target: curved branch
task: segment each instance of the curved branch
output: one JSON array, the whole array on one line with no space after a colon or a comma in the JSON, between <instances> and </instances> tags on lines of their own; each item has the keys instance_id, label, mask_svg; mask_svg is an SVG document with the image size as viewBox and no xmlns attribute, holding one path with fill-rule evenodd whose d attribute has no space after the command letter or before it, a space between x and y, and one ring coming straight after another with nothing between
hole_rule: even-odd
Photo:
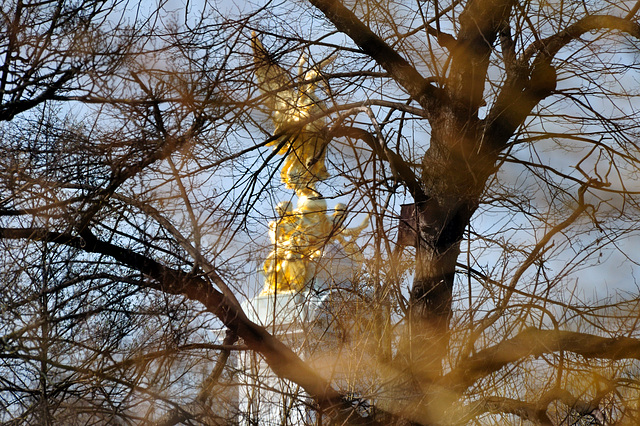
<instances>
[{"instance_id":1,"label":"curved branch","mask_svg":"<svg viewBox=\"0 0 640 426\"><path fill-rule=\"evenodd\" d=\"M199 277L188 274L182 271L167 267L148 257L108 242L101 241L91 235L85 234L83 238L61 233L48 231L41 228L0 228L0 239L25 239L55 243L81 249L87 252L107 255L127 266L143 273L154 280L149 282L149 286L166 293L185 296L192 300L201 302L207 310L215 315L230 329L236 332L245 342L248 347L261 353L278 376L291 380L301 385L323 408L331 409L343 403L341 395L331 388L329 384L313 370L299 359L290 349L271 335L262 327L248 320L245 314L222 294ZM223 279L216 275L214 281Z\"/></svg>"},{"instance_id":2,"label":"curved branch","mask_svg":"<svg viewBox=\"0 0 640 426\"><path fill-rule=\"evenodd\" d=\"M464 411L469 413L465 418L469 420L484 413L509 413L542 425L553 425L547 414L547 409L552 402L557 401L561 403L574 412L581 416L593 416L597 411L603 397L612 392L615 388L615 384L610 383L605 386L603 390L598 392L595 398L588 401L574 396L567 389L554 388L544 393L537 401L527 402L512 398L495 396L484 398L474 403Z\"/></svg>"},{"instance_id":3,"label":"curved branch","mask_svg":"<svg viewBox=\"0 0 640 426\"><path fill-rule=\"evenodd\" d=\"M492 314L483 319L472 333L465 348L462 352L463 357L470 353L476 341L485 330L497 321L498 321L506 309L520 279L523 275L539 258L549 247L547 246L553 237L573 224L591 205L584 202L584 196L588 188L592 185L597 187L594 181L590 181L581 187L578 192L578 204L576 208L565 220L551 228L536 244L527 257L515 272L509 284L506 288L506 293Z\"/></svg>"},{"instance_id":4,"label":"curved branch","mask_svg":"<svg viewBox=\"0 0 640 426\"><path fill-rule=\"evenodd\" d=\"M420 104L427 112L434 114L439 108L444 92L432 85L405 59L361 21L354 13L337 0L309 0L311 4L320 10L337 29L351 38L362 50L366 54L372 58L389 73L392 78L406 90L408 94Z\"/></svg>"},{"instance_id":5,"label":"curved branch","mask_svg":"<svg viewBox=\"0 0 640 426\"><path fill-rule=\"evenodd\" d=\"M142 273L152 279L146 282L148 287L165 293L184 296L201 304L224 323L226 327L243 340L247 348L259 352L276 375L300 385L322 410L338 416L358 417L348 399L338 392L312 368L298 357L292 350L260 326L249 320L241 309L231 300L206 282L203 278L163 265L149 257L111 243L99 240L86 230L81 237L64 233L54 232L41 228L0 228L0 239L21 239L59 244L111 257L124 265ZM226 285L223 280L214 270L207 275L215 282ZM379 424L373 420L370 424Z\"/></svg>"},{"instance_id":6,"label":"curved branch","mask_svg":"<svg viewBox=\"0 0 640 426\"><path fill-rule=\"evenodd\" d=\"M566 351L588 358L593 358L613 360L630 359L640 360L640 340L627 337L607 338L584 333L556 330L543 330L531 328L520 333L516 336L479 352L463 361L457 368L443 377L442 384L449 388L462 392L478 380L501 369L507 365L532 356L534 357L555 352Z\"/></svg>"},{"instance_id":7,"label":"curved branch","mask_svg":"<svg viewBox=\"0 0 640 426\"><path fill-rule=\"evenodd\" d=\"M387 161L395 178L396 178L406 186L416 202L424 201L427 198L423 191L418 178L412 169L402 157L379 143L375 136L366 130L355 127L341 126L331 130L331 137L347 137L360 140L367 144L381 161Z\"/></svg>"},{"instance_id":8,"label":"curved branch","mask_svg":"<svg viewBox=\"0 0 640 426\"><path fill-rule=\"evenodd\" d=\"M513 66L513 71L508 77L491 111L485 120L485 136L495 149L499 150L505 147L508 140L540 101L552 94L555 89L557 77L555 70L551 63L558 52L568 44L590 31L603 30L616 30L640 39L640 25L623 18L605 15L592 15L581 19L564 30L544 39L537 40L531 44Z\"/></svg>"},{"instance_id":9,"label":"curved branch","mask_svg":"<svg viewBox=\"0 0 640 426\"><path fill-rule=\"evenodd\" d=\"M546 408L536 403L531 403L505 397L489 397L477 403L471 411L471 416L477 416L486 413L506 413L515 415L525 420L545 426L551 426L553 425L546 413Z\"/></svg>"},{"instance_id":10,"label":"curved branch","mask_svg":"<svg viewBox=\"0 0 640 426\"><path fill-rule=\"evenodd\" d=\"M552 59L559 51L563 47L572 41L577 39L586 33L591 31L602 30L617 30L628 34L636 38L640 39L640 25L627 19L606 15L592 15L581 19L564 30L551 36L532 43L525 51L521 61L528 62L536 54Z\"/></svg>"}]
</instances>

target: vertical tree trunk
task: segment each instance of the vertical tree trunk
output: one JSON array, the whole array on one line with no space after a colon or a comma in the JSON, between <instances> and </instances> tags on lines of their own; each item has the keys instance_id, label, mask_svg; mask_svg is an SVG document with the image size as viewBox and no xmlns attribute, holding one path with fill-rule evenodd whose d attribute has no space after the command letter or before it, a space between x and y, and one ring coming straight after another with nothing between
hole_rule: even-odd
<instances>
[{"instance_id":1,"label":"vertical tree trunk","mask_svg":"<svg viewBox=\"0 0 640 426\"><path fill-rule=\"evenodd\" d=\"M477 207L485 185L497 159L497 153L488 149L478 149L481 138L475 127L466 123L461 126L459 117L467 116L459 111L452 111L439 122L440 126L433 128L431 144L423 160L423 186L428 197L427 201L420 204L418 227L419 236L417 245L415 275L410 297L409 331L406 343L406 352L409 356L412 373L420 377L421 387L426 386L441 373L443 360L448 350L449 327L452 311L452 298L456 263L460 250L460 243L471 218Z\"/></svg>"}]
</instances>

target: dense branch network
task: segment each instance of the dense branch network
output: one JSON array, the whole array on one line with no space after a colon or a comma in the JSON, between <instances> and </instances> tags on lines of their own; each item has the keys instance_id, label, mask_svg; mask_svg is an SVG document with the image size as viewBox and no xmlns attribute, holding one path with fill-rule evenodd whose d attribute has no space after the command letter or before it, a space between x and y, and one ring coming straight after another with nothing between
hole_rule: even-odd
<instances>
[{"instance_id":1,"label":"dense branch network","mask_svg":"<svg viewBox=\"0 0 640 426\"><path fill-rule=\"evenodd\" d=\"M414 406L432 410L431 397L441 389L443 395L463 398L479 382L533 357L569 353L584 360L640 360L640 341L632 337L608 337L557 329L529 328L476 351L476 345L488 326L480 328L450 371L441 369L449 337L454 281L461 242L482 199L484 191L510 141L543 100L557 93L557 56L573 42L593 31L619 32L640 40L640 26L631 20L640 3L624 18L605 15L585 15L556 32L521 46L519 57L515 47L527 38L513 32L512 24L524 10L513 0L471 0L436 13L436 19L419 27L431 41L437 42L447 58L442 67L447 78L422 76L423 68L396 44L384 40L340 0L309 0L338 30L350 37L360 50L346 47L344 51L370 57L385 71L339 72L323 76L309 72L297 86L314 86L324 79L390 78L409 95L406 105L379 98L327 108L311 96L279 99L284 87L292 89L297 85L276 65L254 35L252 48L265 66L256 65L265 83L262 98L270 109L307 108L295 123L277 121L275 134L264 143L239 150L211 163L233 162L267 144L276 145L276 151L289 151L287 135L309 128L323 137L306 164L294 164L297 168L315 166L324 154L329 138L346 138L363 142L391 171L396 182L403 185L419 206L416 230L420 237L415 250L415 277L408 314L414 335L400 343L391 369L416 386L404 394L417 395ZM43 43L39 49L20 49L20 34L32 28L24 13L40 4L18 1L12 13L3 15L2 63L0 67L0 121L9 122L58 100L94 106L122 106L121 111L136 111L144 124L141 137L126 141L130 145L147 143L143 157L118 156L114 147L104 148L112 160L102 186L86 186L73 193L63 182L59 185L67 199L28 194L13 207L7 207L15 193L2 202L0 216L6 221L0 231L0 239L40 243L43 247L64 246L111 261L143 274L144 281L95 272L85 276L149 288L161 294L185 297L200 304L232 331L233 338L209 349L224 350L204 387L217 379L230 351L238 348L235 335L243 340L245 348L261 354L278 377L290 380L304 388L322 410L333 413L338 421L385 423L359 416L345 394L336 391L332 384L266 330L248 320L227 283L201 252L199 229L194 230L195 246L157 208L121 194L124 185L186 148L210 126L220 125L195 107L177 119L187 123L181 137L174 136L165 121L165 103L190 104L195 99L203 96L202 105L214 102L205 92L159 95L145 78L132 71L117 81L130 81L142 94L141 99L99 93L98 78L90 74L99 68L107 74L127 61L123 46L134 45L128 36L108 48L103 45L84 51L80 36L104 37L90 21L111 11L100 9L101 2L89 2L95 9L85 13L81 7L50 9L57 13L49 28L27 40ZM197 263L192 274L153 258L153 242L140 251L120 246L116 239L97 238L92 232L110 200L138 208L149 221L156 223ZM328 117L340 112L371 112L372 107L400 112L428 122L431 140L420 165L408 160L400 150L391 149L372 117L373 132L361 124L328 123ZM603 395L584 400L556 387L534 402L489 396L468 407L469 418L487 412L509 413L544 424L551 423L546 410L551 401L560 401L585 416L595 410ZM553 237L569 228L587 208L582 197L587 189L602 189L590 179L582 189L578 209L540 241L515 271L510 285L487 280L492 289L503 289L493 315L471 325L496 324L516 294L526 296L518 287L525 271L538 261ZM495 88L492 104L487 105L491 59L501 55L504 77ZM165 425L191 418L190 409L208 399L205 390L198 395L193 406L168 412ZM37 224L45 223L60 211L75 214L61 233ZM59 20L67 22L60 39L71 40L74 48L64 52L54 41ZM441 30L438 20L453 9L456 35ZM182 185L179 170L171 163L184 203L190 203L189 189ZM61 56L58 65L41 61L47 48ZM107 224L111 236L131 237L124 231ZM221 121L238 120L245 115L235 112ZM29 303L48 294L45 290L26 299ZM301 173L285 174L293 186ZM399 421L406 414L390 410L392 419ZM5 335L8 340L26 332L26 328ZM328 176L323 164L315 173L324 179ZM193 228L199 218L189 208ZM543 137L562 138L562 134L546 133ZM427 349L420 353L414 349L424 342ZM546 296L535 294L536 301L547 302ZM252 108L238 102L234 107L245 110ZM635 161L634 155L625 153L624 160ZM87 53L77 60L69 60L80 52ZM479 112L486 105L488 111L483 119ZM25 359L38 362L37 356L27 355ZM622 195L637 195L625 190Z\"/></svg>"},{"instance_id":2,"label":"dense branch network","mask_svg":"<svg viewBox=\"0 0 640 426\"><path fill-rule=\"evenodd\" d=\"M350 404L312 369L303 362L287 347L259 326L249 321L236 304L228 300L202 278L166 267L150 258L113 244L99 240L86 233L84 238L49 231L45 229L32 229L0 228L0 239L20 239L65 245L83 250L89 253L97 253L109 256L126 266L139 271L151 278L146 285L161 292L185 296L190 299L202 303L208 311L220 318L227 327L243 339L248 348L261 353L278 376L291 380L304 388L324 410L331 412L336 409L351 412ZM531 328L510 339L472 355L458 367L438 381L439 386L450 391L462 393L477 381L509 365L527 358L561 351L572 352L583 357L615 360L628 359L640 359L640 340L626 337L607 338L583 333L554 330L544 330ZM223 280L213 272L208 275L214 282ZM181 416L187 414L175 412Z\"/></svg>"}]
</instances>

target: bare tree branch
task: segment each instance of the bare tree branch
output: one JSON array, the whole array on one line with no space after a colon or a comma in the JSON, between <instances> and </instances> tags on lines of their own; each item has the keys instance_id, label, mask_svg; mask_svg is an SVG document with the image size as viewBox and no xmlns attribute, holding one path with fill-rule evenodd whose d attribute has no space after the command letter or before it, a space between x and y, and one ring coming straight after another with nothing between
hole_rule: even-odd
<instances>
[{"instance_id":1,"label":"bare tree branch","mask_svg":"<svg viewBox=\"0 0 640 426\"><path fill-rule=\"evenodd\" d=\"M357 18L355 14L348 9L338 0L309 0L313 5L323 12L328 19L335 25L337 29L350 37L365 53L371 57L395 79L407 92L413 98L430 114L436 113L443 99L443 91L431 85L425 79L415 68Z\"/></svg>"},{"instance_id":2,"label":"bare tree branch","mask_svg":"<svg viewBox=\"0 0 640 426\"><path fill-rule=\"evenodd\" d=\"M349 417L353 409L350 403L313 369L299 358L292 350L270 334L262 327L250 321L242 311L232 302L201 278L165 266L150 258L108 242L101 241L86 232L82 238L62 233L52 232L38 228L26 229L8 228L0 228L0 239L22 239L60 244L81 249L90 253L97 253L109 256L129 267L139 271L153 279L149 287L168 294L183 295L192 300L202 303L208 311L217 316L226 326L240 337L249 348L258 352L264 356L267 363L278 377L290 380L299 385L314 399L322 410L342 418L344 412ZM213 272L209 274L215 283L223 279Z\"/></svg>"},{"instance_id":3,"label":"bare tree branch","mask_svg":"<svg viewBox=\"0 0 640 426\"><path fill-rule=\"evenodd\" d=\"M385 146L381 146L373 135L365 130L355 127L349 127L341 126L332 130L331 135L334 137L347 137L361 140L371 147L372 151L383 161L388 162L395 176L407 187L413 198L417 201L424 201L426 197L420 185L418 178L408 164L396 153Z\"/></svg>"},{"instance_id":4,"label":"bare tree branch","mask_svg":"<svg viewBox=\"0 0 640 426\"><path fill-rule=\"evenodd\" d=\"M480 379L510 364L528 357L534 357L560 351L571 352L586 358L596 358L613 360L632 359L640 360L640 339L625 337L608 338L577 332L555 330L545 330L530 328L512 338L478 352L460 363L453 371L442 377L441 385L461 392Z\"/></svg>"}]
</instances>

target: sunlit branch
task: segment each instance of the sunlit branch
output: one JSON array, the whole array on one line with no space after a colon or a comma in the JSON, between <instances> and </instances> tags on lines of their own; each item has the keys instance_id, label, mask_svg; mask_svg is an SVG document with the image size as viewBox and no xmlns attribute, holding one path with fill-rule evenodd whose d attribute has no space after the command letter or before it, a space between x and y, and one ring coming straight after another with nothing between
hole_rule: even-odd
<instances>
[{"instance_id":1,"label":"sunlit branch","mask_svg":"<svg viewBox=\"0 0 640 426\"><path fill-rule=\"evenodd\" d=\"M477 111L483 103L483 97L490 57L498 34L510 16L512 8L515 2L511 0L470 0L465 6L464 10L459 18L460 27L457 33L457 44L451 55L451 69L449 74L447 86L452 98L450 107L462 114L461 120L477 120Z\"/></svg>"},{"instance_id":2,"label":"sunlit branch","mask_svg":"<svg viewBox=\"0 0 640 426\"><path fill-rule=\"evenodd\" d=\"M262 327L250 321L241 309L201 278L163 265L148 257L108 242L101 241L91 234L85 231L82 237L50 231L40 228L0 228L0 239L20 239L60 244L80 249L90 253L96 253L110 256L124 265L141 272L149 277L148 287L168 294L183 295L192 300L202 303L208 311L214 314L231 330L243 339L248 348L261 353L275 374L282 378L290 380L299 385L317 402L321 409L339 416L341 412L351 413L353 409L348 401L312 368L304 362L289 348L270 334ZM214 282L224 281L216 274L208 274Z\"/></svg>"},{"instance_id":3,"label":"sunlit branch","mask_svg":"<svg viewBox=\"0 0 640 426\"><path fill-rule=\"evenodd\" d=\"M631 359L640 359L640 340L627 337L621 337L607 338L584 333L556 330L545 330L530 328L520 333L516 336L491 347L484 349L469 357L459 366L443 377L441 384L448 388L462 392L478 380L491 374L510 364L526 358L562 351L571 352L586 358L594 358L614 360Z\"/></svg>"},{"instance_id":4,"label":"sunlit branch","mask_svg":"<svg viewBox=\"0 0 640 426\"><path fill-rule=\"evenodd\" d=\"M532 266L537 259L549 248L547 246L553 237L571 225L589 208L594 207L584 202L584 195L589 186L582 186L578 192L578 204L575 210L564 220L560 223L552 227L538 242L515 272L507 288L506 293L492 314L481 321L480 323L472 333L462 353L462 358L465 358L471 351L477 339L486 329L497 321L502 315L507 307L517 285L520 279L527 269ZM596 182L590 182L595 186Z\"/></svg>"},{"instance_id":5,"label":"sunlit branch","mask_svg":"<svg viewBox=\"0 0 640 426\"><path fill-rule=\"evenodd\" d=\"M542 406L539 403L522 401L511 398L499 397L488 397L474 404L473 408L471 408L471 413L470 418L486 413L503 413L516 415L524 420L528 420L537 424L545 426L551 426L553 425L546 413L546 406Z\"/></svg>"},{"instance_id":6,"label":"sunlit branch","mask_svg":"<svg viewBox=\"0 0 640 426\"><path fill-rule=\"evenodd\" d=\"M590 31L614 30L623 32L640 39L640 26L636 23L622 18L605 15L586 16L555 35L542 39L537 40L527 47L521 58L512 60L506 67L508 72L506 80L495 103L485 121L487 140L493 144L495 149L502 149L515 130L520 126L529 115L535 106L543 99L552 94L556 87L557 77L555 68L551 64L557 53L565 46Z\"/></svg>"}]
</instances>

